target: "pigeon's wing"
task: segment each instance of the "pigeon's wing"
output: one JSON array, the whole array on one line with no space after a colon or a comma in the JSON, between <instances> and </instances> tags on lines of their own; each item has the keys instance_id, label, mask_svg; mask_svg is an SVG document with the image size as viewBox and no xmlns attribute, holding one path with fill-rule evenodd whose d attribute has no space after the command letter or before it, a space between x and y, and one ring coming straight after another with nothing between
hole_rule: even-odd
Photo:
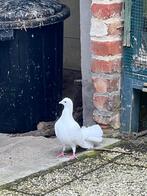
<instances>
[{"instance_id":1,"label":"pigeon's wing","mask_svg":"<svg viewBox=\"0 0 147 196\"><path fill-rule=\"evenodd\" d=\"M54 127L56 136L58 136L60 130L59 127L58 123L59 125L59 120L55 123Z\"/></svg>"}]
</instances>

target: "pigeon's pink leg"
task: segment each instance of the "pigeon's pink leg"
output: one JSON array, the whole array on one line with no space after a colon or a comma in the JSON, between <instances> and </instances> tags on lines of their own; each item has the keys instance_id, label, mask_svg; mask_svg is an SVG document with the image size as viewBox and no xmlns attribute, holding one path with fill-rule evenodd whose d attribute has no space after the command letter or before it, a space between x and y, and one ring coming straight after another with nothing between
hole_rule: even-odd
<instances>
[{"instance_id":1,"label":"pigeon's pink leg","mask_svg":"<svg viewBox=\"0 0 147 196\"><path fill-rule=\"evenodd\" d=\"M70 155L70 160L72 160L77 158L76 153L76 146L72 146L73 153L71 157Z\"/></svg>"},{"instance_id":2,"label":"pigeon's pink leg","mask_svg":"<svg viewBox=\"0 0 147 196\"><path fill-rule=\"evenodd\" d=\"M65 155L64 150L65 152L65 146L63 146L63 149L61 153L57 154L57 157L64 157Z\"/></svg>"},{"instance_id":3,"label":"pigeon's pink leg","mask_svg":"<svg viewBox=\"0 0 147 196\"><path fill-rule=\"evenodd\" d=\"M57 156L58 157L64 157L65 153L64 155L64 152L60 152L62 153L58 153Z\"/></svg>"},{"instance_id":4,"label":"pigeon's pink leg","mask_svg":"<svg viewBox=\"0 0 147 196\"><path fill-rule=\"evenodd\" d=\"M75 155L74 152L72 156L70 156L70 160L78 159L77 158L76 153Z\"/></svg>"}]
</instances>

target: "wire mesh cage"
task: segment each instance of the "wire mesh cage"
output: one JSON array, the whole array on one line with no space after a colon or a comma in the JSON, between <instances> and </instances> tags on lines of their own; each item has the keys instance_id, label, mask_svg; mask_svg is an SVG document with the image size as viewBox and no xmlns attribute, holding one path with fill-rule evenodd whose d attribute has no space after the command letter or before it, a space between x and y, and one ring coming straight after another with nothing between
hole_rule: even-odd
<instances>
[{"instance_id":1,"label":"wire mesh cage","mask_svg":"<svg viewBox=\"0 0 147 196\"><path fill-rule=\"evenodd\" d=\"M121 105L121 132L137 132L144 131L147 127L147 69L147 0L125 0L124 9L125 9L124 28L124 40L123 65L122 69L121 100L122 104Z\"/></svg>"},{"instance_id":2,"label":"wire mesh cage","mask_svg":"<svg viewBox=\"0 0 147 196\"><path fill-rule=\"evenodd\" d=\"M128 20L129 17L130 19L127 23L124 24L128 24L124 27L127 29L124 36L128 40L124 42L124 46L130 48L126 48L124 56L125 59L124 68L126 71L130 72L145 74L147 73L147 25L147 0L126 0L125 9L128 9L125 20ZM130 29L129 31L128 33L128 29ZM130 13L130 17L129 16Z\"/></svg>"},{"instance_id":3,"label":"wire mesh cage","mask_svg":"<svg viewBox=\"0 0 147 196\"><path fill-rule=\"evenodd\" d=\"M134 63L137 66L143 66L147 67L147 1L145 0L144 1L140 1L139 4L137 3L133 6L135 6L135 10L138 11L132 14L134 14L133 21L134 19L133 25L134 23L134 31L136 28L136 32L135 34L132 38L134 39L134 45L137 50L136 49L135 53L133 57ZM140 16L138 18L138 14L137 14L138 12ZM137 23L135 22L136 20L137 22ZM143 5L143 10L142 8ZM139 44L138 42L139 40Z\"/></svg>"}]
</instances>

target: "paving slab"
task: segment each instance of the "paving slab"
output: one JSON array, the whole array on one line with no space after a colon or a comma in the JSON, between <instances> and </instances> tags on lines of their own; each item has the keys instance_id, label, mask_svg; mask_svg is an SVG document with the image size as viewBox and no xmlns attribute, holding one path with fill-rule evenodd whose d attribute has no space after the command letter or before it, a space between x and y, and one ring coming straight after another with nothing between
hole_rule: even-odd
<instances>
[{"instance_id":1,"label":"paving slab","mask_svg":"<svg viewBox=\"0 0 147 196\"><path fill-rule=\"evenodd\" d=\"M70 195L75 196L105 196L143 196L147 195L147 170L145 162L146 158L146 152L142 149L146 149L146 143L141 143L142 150L135 148L136 143L138 147L138 142L134 143L130 142L125 142L121 141L111 146L105 148L101 148L94 151L89 151L83 152L78 155L78 159L72 161L68 161L61 164L57 166L40 172L7 184L0 187L0 196L16 196L20 195L25 196L29 195L40 196L66 196ZM135 162L134 158L139 161ZM143 164L140 163L142 159Z\"/></svg>"},{"instance_id":2,"label":"paving slab","mask_svg":"<svg viewBox=\"0 0 147 196\"><path fill-rule=\"evenodd\" d=\"M83 179L83 177L97 170L105 165L111 160L117 157L118 156L115 152L112 157L109 155L113 153L107 153L106 157L108 157L108 159L104 159L98 151L88 151L87 154L79 156L79 159L71 162L66 162L66 165L61 166L52 170L47 170L28 177L24 179L21 179L12 183L6 187L4 188L6 188L16 193L18 192L23 193L27 195L43 195L54 192L54 190L60 189L61 188L65 185L69 184L79 179ZM3 193L4 195L4 191L3 189ZM4 190L7 191L6 189Z\"/></svg>"},{"instance_id":3,"label":"paving slab","mask_svg":"<svg viewBox=\"0 0 147 196\"><path fill-rule=\"evenodd\" d=\"M57 158L56 155L61 149L61 145L60 144L56 138L34 137L33 136L17 137L12 137L9 135L4 134L0 134L0 185L11 182L20 178L22 178L34 173L51 168L69 160L68 156L64 158ZM109 138L104 138L104 141L100 144L98 148L104 148L109 145L111 145L119 141L120 140Z\"/></svg>"},{"instance_id":4,"label":"paving slab","mask_svg":"<svg viewBox=\"0 0 147 196\"><path fill-rule=\"evenodd\" d=\"M104 196L132 196L145 196L147 192L147 168L139 165L133 166L128 163L124 164L119 163L119 160L122 160L125 155L124 153L109 152L97 151L92 152L88 152L84 159L79 157L79 159L71 162L66 162L66 165L61 166L52 170L47 170L33 176L33 175L23 179L14 182L7 185L0 190L0 195L5 196L9 195L14 196L20 195L49 196L66 196L70 195L75 196L97 196L95 195ZM118 163L115 161L118 160Z\"/></svg>"},{"instance_id":5,"label":"paving slab","mask_svg":"<svg viewBox=\"0 0 147 196\"><path fill-rule=\"evenodd\" d=\"M70 195L75 196L97 196L95 195L102 196L145 196L147 193L147 174L146 176L147 169L138 167L134 167L127 165L118 165L113 163L109 163L103 167L101 167L98 169L64 186L59 189L56 189L55 191L45 194L45 196L66 196Z\"/></svg>"},{"instance_id":6,"label":"paving slab","mask_svg":"<svg viewBox=\"0 0 147 196\"><path fill-rule=\"evenodd\" d=\"M143 154L139 153L140 154L136 153L132 153L132 155L125 155L119 159L115 161L117 162L115 163L123 164L127 164L133 166L141 166L147 168L147 154Z\"/></svg>"}]
</instances>

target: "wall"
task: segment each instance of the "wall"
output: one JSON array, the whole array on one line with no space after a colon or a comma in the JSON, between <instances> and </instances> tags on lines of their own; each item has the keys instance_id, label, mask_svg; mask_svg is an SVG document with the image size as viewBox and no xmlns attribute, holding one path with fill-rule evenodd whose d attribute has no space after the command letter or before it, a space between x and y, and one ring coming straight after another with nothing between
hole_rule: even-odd
<instances>
[{"instance_id":1,"label":"wall","mask_svg":"<svg viewBox=\"0 0 147 196\"><path fill-rule=\"evenodd\" d=\"M76 70L80 70L81 68L81 58L80 39L80 11L79 4L80 4L79 0L60 0L60 2L67 5L70 9L71 14L69 18L65 20L64 27L64 68L66 68Z\"/></svg>"},{"instance_id":2,"label":"wall","mask_svg":"<svg viewBox=\"0 0 147 196\"><path fill-rule=\"evenodd\" d=\"M82 79L82 87L83 105L83 124L86 125L90 125L94 123L93 118L93 112L94 108L92 99L93 93L92 77L91 72L90 63L91 65L91 59L90 40L90 28L91 22L90 24L91 18L91 8L90 10L91 4L91 0L80 0L80 22L81 40L81 61Z\"/></svg>"},{"instance_id":3,"label":"wall","mask_svg":"<svg viewBox=\"0 0 147 196\"><path fill-rule=\"evenodd\" d=\"M94 123L94 121L102 126L102 127L107 128L119 129L120 125L120 87L121 69L122 47L122 39L123 17L123 0L80 0L80 20L79 19L79 13L73 5L79 6L79 0L61 0L62 2L67 4L71 9L71 18L65 22L65 62L67 62L67 66L77 69L80 69L80 64L74 60L79 58L76 52L80 53L78 50L80 46L79 42L76 47L72 46L72 41L76 46L76 39L78 43L80 36L81 45L81 60L82 82L83 110L83 120L84 125L89 125ZM75 19L72 18L72 13L76 14L78 17ZM80 22L80 32L78 28L79 25L79 20Z\"/></svg>"},{"instance_id":4,"label":"wall","mask_svg":"<svg viewBox=\"0 0 147 196\"><path fill-rule=\"evenodd\" d=\"M95 107L93 115L94 120L101 125L106 128L112 127L114 129L118 129L120 126L120 92L120 76L122 52L122 40L123 4L123 0L92 0L91 9L92 14L91 23L91 33L90 31L91 39L91 65L92 77L94 89L93 99L93 103Z\"/></svg>"}]
</instances>

